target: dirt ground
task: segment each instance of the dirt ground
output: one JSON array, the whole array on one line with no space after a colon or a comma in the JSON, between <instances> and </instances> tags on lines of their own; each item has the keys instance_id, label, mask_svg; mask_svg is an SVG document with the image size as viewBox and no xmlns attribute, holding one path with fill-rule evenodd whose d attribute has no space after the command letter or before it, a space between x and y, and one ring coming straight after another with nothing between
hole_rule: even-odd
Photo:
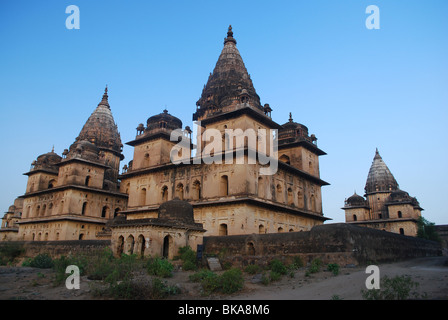
<instances>
[{"instance_id":1,"label":"dirt ground","mask_svg":"<svg viewBox=\"0 0 448 320\"><path fill-rule=\"evenodd\" d=\"M365 274L365 267L341 268L339 274L335 276L331 272L323 271L307 276L305 275L306 269L302 268L296 271L293 277L283 276L281 280L264 285L260 281L260 275L245 275L245 284L244 289L236 294L221 296L201 296L199 284L190 282L188 278L193 272L189 271L175 271L172 277L165 280L170 284L180 288L181 293L169 298L179 300L186 299L190 300L209 299L256 300L328 300L332 299L355 300L362 300L361 289L365 289L365 282L369 274ZM79 290L68 290L64 284L57 286L52 285L54 275L52 269L39 269L27 267L2 267L0 269L0 300L90 300L103 299L94 296L92 288L100 282L89 280L85 277L81 277ZM414 281L419 283L418 292L421 294L426 293L428 299L448 299L448 257L431 257L415 259L396 263L378 264L381 276L409 275Z\"/></svg>"}]
</instances>

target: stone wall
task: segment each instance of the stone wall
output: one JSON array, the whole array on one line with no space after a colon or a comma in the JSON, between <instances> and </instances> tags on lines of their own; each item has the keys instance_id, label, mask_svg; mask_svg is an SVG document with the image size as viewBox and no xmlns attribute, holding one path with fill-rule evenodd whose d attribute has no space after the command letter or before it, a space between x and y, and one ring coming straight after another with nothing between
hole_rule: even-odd
<instances>
[{"instance_id":1,"label":"stone wall","mask_svg":"<svg viewBox=\"0 0 448 320\"><path fill-rule=\"evenodd\" d=\"M222 259L238 265L244 265L256 262L263 264L274 258L279 258L283 260L290 260L295 256L300 255L306 263L317 257L325 263L337 263L341 265L353 264L357 265L404 260L410 258L441 255L441 248L438 243L413 237L396 234L384 231L341 223L316 226L306 232L296 232L269 234L260 234L204 237L204 244L203 251L205 255L217 255Z\"/></svg>"},{"instance_id":2,"label":"stone wall","mask_svg":"<svg viewBox=\"0 0 448 320\"><path fill-rule=\"evenodd\" d=\"M67 241L17 241L13 242L23 246L24 252L21 256L24 258L31 258L36 256L41 253L47 253L53 258L57 258L63 255L63 256L82 254L87 256L96 255L100 251L107 247L110 247L110 240L71 240ZM0 242L0 246L5 246L9 245L9 242Z\"/></svg>"}]
</instances>

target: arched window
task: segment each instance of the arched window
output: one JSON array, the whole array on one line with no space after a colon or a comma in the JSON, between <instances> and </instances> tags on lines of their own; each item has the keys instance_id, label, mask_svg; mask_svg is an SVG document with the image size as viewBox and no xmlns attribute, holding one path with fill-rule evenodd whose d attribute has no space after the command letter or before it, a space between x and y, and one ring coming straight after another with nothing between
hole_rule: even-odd
<instances>
[{"instance_id":1,"label":"arched window","mask_svg":"<svg viewBox=\"0 0 448 320\"><path fill-rule=\"evenodd\" d=\"M399 232L401 235L404 235L404 230L405 229L401 228L400 227Z\"/></svg>"},{"instance_id":2,"label":"arched window","mask_svg":"<svg viewBox=\"0 0 448 320\"><path fill-rule=\"evenodd\" d=\"M87 202L84 202L82 206L82 210L81 215L85 215L87 211Z\"/></svg>"},{"instance_id":3,"label":"arched window","mask_svg":"<svg viewBox=\"0 0 448 320\"><path fill-rule=\"evenodd\" d=\"M84 235L85 234L81 233L79 235L79 240L83 240L84 239Z\"/></svg>"},{"instance_id":4,"label":"arched window","mask_svg":"<svg viewBox=\"0 0 448 320\"><path fill-rule=\"evenodd\" d=\"M290 188L288 188L287 193L288 201L288 205L294 205L294 201L292 189Z\"/></svg>"},{"instance_id":5,"label":"arched window","mask_svg":"<svg viewBox=\"0 0 448 320\"><path fill-rule=\"evenodd\" d=\"M104 206L102 209L101 217L104 218L108 218L109 216L109 208L108 206Z\"/></svg>"},{"instance_id":6,"label":"arched window","mask_svg":"<svg viewBox=\"0 0 448 320\"><path fill-rule=\"evenodd\" d=\"M222 236L228 235L228 233L227 224L222 223L222 224L219 225L219 235Z\"/></svg>"},{"instance_id":7,"label":"arched window","mask_svg":"<svg viewBox=\"0 0 448 320\"><path fill-rule=\"evenodd\" d=\"M114 216L115 218L120 210L120 208L116 208L114 211Z\"/></svg>"},{"instance_id":8,"label":"arched window","mask_svg":"<svg viewBox=\"0 0 448 320\"><path fill-rule=\"evenodd\" d=\"M192 194L192 198L193 200L197 200L201 199L201 185L199 181L197 180L196 179L193 183Z\"/></svg>"},{"instance_id":9,"label":"arched window","mask_svg":"<svg viewBox=\"0 0 448 320\"><path fill-rule=\"evenodd\" d=\"M263 179L264 178L260 177L258 179L258 187L257 185L258 193L258 197L263 198L264 198L264 195L265 197L263 190L264 192L264 188Z\"/></svg>"},{"instance_id":10,"label":"arched window","mask_svg":"<svg viewBox=\"0 0 448 320\"><path fill-rule=\"evenodd\" d=\"M162 202L164 202L168 201L168 188L167 186L163 186L162 189L161 196L162 194Z\"/></svg>"},{"instance_id":11,"label":"arched window","mask_svg":"<svg viewBox=\"0 0 448 320\"><path fill-rule=\"evenodd\" d=\"M259 234L264 234L265 232L265 228L263 224L260 224L258 230L259 228Z\"/></svg>"},{"instance_id":12,"label":"arched window","mask_svg":"<svg viewBox=\"0 0 448 320\"><path fill-rule=\"evenodd\" d=\"M89 186L91 178L90 176L87 176L85 180L85 186Z\"/></svg>"},{"instance_id":13,"label":"arched window","mask_svg":"<svg viewBox=\"0 0 448 320\"><path fill-rule=\"evenodd\" d=\"M398 211L398 218L402 218L402 212L400 211Z\"/></svg>"},{"instance_id":14,"label":"arched window","mask_svg":"<svg viewBox=\"0 0 448 320\"><path fill-rule=\"evenodd\" d=\"M182 183L179 183L176 188L175 193L175 197L179 198L181 200L185 199L184 198L184 187Z\"/></svg>"},{"instance_id":15,"label":"arched window","mask_svg":"<svg viewBox=\"0 0 448 320\"><path fill-rule=\"evenodd\" d=\"M290 164L290 160L289 156L288 156L284 154L278 159L281 161L288 164L288 165Z\"/></svg>"},{"instance_id":16,"label":"arched window","mask_svg":"<svg viewBox=\"0 0 448 320\"><path fill-rule=\"evenodd\" d=\"M283 228L281 227L278 228L278 233L282 233L283 232Z\"/></svg>"},{"instance_id":17,"label":"arched window","mask_svg":"<svg viewBox=\"0 0 448 320\"><path fill-rule=\"evenodd\" d=\"M45 216L46 214L46 207L45 203L42 207L41 216Z\"/></svg>"},{"instance_id":18,"label":"arched window","mask_svg":"<svg viewBox=\"0 0 448 320\"><path fill-rule=\"evenodd\" d=\"M49 181L48 185L48 189L53 188L55 185L56 184L56 180L53 179Z\"/></svg>"},{"instance_id":19,"label":"arched window","mask_svg":"<svg viewBox=\"0 0 448 320\"><path fill-rule=\"evenodd\" d=\"M139 205L142 206L146 205L146 200L147 192L146 188L141 188L139 194Z\"/></svg>"},{"instance_id":20,"label":"arched window","mask_svg":"<svg viewBox=\"0 0 448 320\"><path fill-rule=\"evenodd\" d=\"M226 175L222 175L220 181L220 196L227 196L229 191L229 187L228 176Z\"/></svg>"},{"instance_id":21,"label":"arched window","mask_svg":"<svg viewBox=\"0 0 448 320\"><path fill-rule=\"evenodd\" d=\"M313 193L311 196L311 211L317 211L316 208L316 203L315 196Z\"/></svg>"},{"instance_id":22,"label":"arched window","mask_svg":"<svg viewBox=\"0 0 448 320\"><path fill-rule=\"evenodd\" d=\"M148 153L145 153L142 164L142 167L148 167L150 163L150 157Z\"/></svg>"},{"instance_id":23,"label":"arched window","mask_svg":"<svg viewBox=\"0 0 448 320\"><path fill-rule=\"evenodd\" d=\"M297 194L298 198L298 207L300 208L304 208L305 205L303 192L300 189Z\"/></svg>"},{"instance_id":24,"label":"arched window","mask_svg":"<svg viewBox=\"0 0 448 320\"><path fill-rule=\"evenodd\" d=\"M284 201L283 196L282 186L279 184L277 184L276 189L276 198L278 202L282 202Z\"/></svg>"},{"instance_id":25,"label":"arched window","mask_svg":"<svg viewBox=\"0 0 448 320\"><path fill-rule=\"evenodd\" d=\"M355 215L353 215L353 221L357 221L357 216Z\"/></svg>"}]
</instances>

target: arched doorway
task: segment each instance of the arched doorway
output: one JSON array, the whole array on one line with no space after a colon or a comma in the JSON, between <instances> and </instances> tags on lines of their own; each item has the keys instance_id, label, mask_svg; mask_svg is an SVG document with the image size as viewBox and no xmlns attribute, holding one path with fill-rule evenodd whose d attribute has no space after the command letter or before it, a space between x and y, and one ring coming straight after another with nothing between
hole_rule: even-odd
<instances>
[{"instance_id":1,"label":"arched doorway","mask_svg":"<svg viewBox=\"0 0 448 320\"><path fill-rule=\"evenodd\" d=\"M163 243L163 249L162 256L167 259L172 259L173 257L172 253L173 251L173 239L170 235L166 235L164 238Z\"/></svg>"},{"instance_id":2,"label":"arched doorway","mask_svg":"<svg viewBox=\"0 0 448 320\"><path fill-rule=\"evenodd\" d=\"M132 255L134 252L134 246L135 242L134 241L134 237L131 235L129 235L126 241L127 250L126 251L127 254Z\"/></svg>"},{"instance_id":3,"label":"arched doorway","mask_svg":"<svg viewBox=\"0 0 448 320\"><path fill-rule=\"evenodd\" d=\"M145 239L143 235L139 235L137 241L137 246L136 250L141 257L144 257L145 247Z\"/></svg>"},{"instance_id":4,"label":"arched doorway","mask_svg":"<svg viewBox=\"0 0 448 320\"><path fill-rule=\"evenodd\" d=\"M124 246L124 237L122 236L121 235L118 239L117 243L117 247L115 248L117 248L116 252L117 256L121 256L123 252Z\"/></svg>"}]
</instances>

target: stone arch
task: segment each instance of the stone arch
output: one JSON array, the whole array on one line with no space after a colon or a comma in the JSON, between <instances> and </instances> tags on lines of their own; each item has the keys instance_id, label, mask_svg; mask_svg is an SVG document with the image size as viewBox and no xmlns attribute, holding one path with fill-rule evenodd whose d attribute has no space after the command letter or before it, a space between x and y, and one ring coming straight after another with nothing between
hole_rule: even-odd
<instances>
[{"instance_id":1,"label":"stone arch","mask_svg":"<svg viewBox=\"0 0 448 320\"><path fill-rule=\"evenodd\" d=\"M256 252L255 250L254 243L250 241L246 245L246 250L248 255L250 255L254 256Z\"/></svg>"},{"instance_id":2,"label":"stone arch","mask_svg":"<svg viewBox=\"0 0 448 320\"><path fill-rule=\"evenodd\" d=\"M139 192L139 205L142 206L146 205L147 189L145 188L141 188Z\"/></svg>"},{"instance_id":3,"label":"stone arch","mask_svg":"<svg viewBox=\"0 0 448 320\"><path fill-rule=\"evenodd\" d=\"M146 244L145 237L141 234L140 234L137 239L136 252L139 256L144 257L144 253L146 248Z\"/></svg>"},{"instance_id":4,"label":"stone arch","mask_svg":"<svg viewBox=\"0 0 448 320\"><path fill-rule=\"evenodd\" d=\"M228 228L227 224L223 223L222 222L219 226L219 228L218 232L219 236L223 236L228 235Z\"/></svg>"},{"instance_id":5,"label":"stone arch","mask_svg":"<svg viewBox=\"0 0 448 320\"><path fill-rule=\"evenodd\" d=\"M134 252L135 240L133 235L129 235L126 240L126 254L132 255Z\"/></svg>"},{"instance_id":6,"label":"stone arch","mask_svg":"<svg viewBox=\"0 0 448 320\"><path fill-rule=\"evenodd\" d=\"M170 235L166 235L163 240L162 256L167 259L173 259L174 255L174 240L172 236Z\"/></svg>"},{"instance_id":7,"label":"stone arch","mask_svg":"<svg viewBox=\"0 0 448 320\"><path fill-rule=\"evenodd\" d=\"M263 234L266 233L266 230L264 225L262 224L260 224L258 228L259 232L259 234Z\"/></svg>"},{"instance_id":8,"label":"stone arch","mask_svg":"<svg viewBox=\"0 0 448 320\"><path fill-rule=\"evenodd\" d=\"M278 159L281 161L289 165L290 163L290 157L284 154Z\"/></svg>"},{"instance_id":9,"label":"stone arch","mask_svg":"<svg viewBox=\"0 0 448 320\"><path fill-rule=\"evenodd\" d=\"M124 250L124 237L121 235L120 235L117 240L116 251L117 256L121 256Z\"/></svg>"},{"instance_id":10,"label":"stone arch","mask_svg":"<svg viewBox=\"0 0 448 320\"><path fill-rule=\"evenodd\" d=\"M261 177L258 178L257 193L258 197L263 198L265 197L264 190L264 186L263 181L265 180Z\"/></svg>"},{"instance_id":11,"label":"stone arch","mask_svg":"<svg viewBox=\"0 0 448 320\"><path fill-rule=\"evenodd\" d=\"M160 202L164 202L168 201L168 187L165 185L164 185L161 190L161 195L162 201Z\"/></svg>"},{"instance_id":12,"label":"stone arch","mask_svg":"<svg viewBox=\"0 0 448 320\"><path fill-rule=\"evenodd\" d=\"M175 197L179 198L181 200L185 199L184 198L184 185L181 183L180 183L176 186L175 193Z\"/></svg>"},{"instance_id":13,"label":"stone arch","mask_svg":"<svg viewBox=\"0 0 448 320\"><path fill-rule=\"evenodd\" d=\"M110 216L110 210L108 206L107 205L103 207L102 210L101 217L104 218L109 218Z\"/></svg>"},{"instance_id":14,"label":"stone arch","mask_svg":"<svg viewBox=\"0 0 448 320\"><path fill-rule=\"evenodd\" d=\"M220 196L227 196L229 193L229 183L228 176L226 175L222 175L220 179Z\"/></svg>"},{"instance_id":15,"label":"stone arch","mask_svg":"<svg viewBox=\"0 0 448 320\"><path fill-rule=\"evenodd\" d=\"M192 199L194 200L198 200L202 198L201 189L201 183L197 180L196 179L193 183L192 194Z\"/></svg>"}]
</instances>

